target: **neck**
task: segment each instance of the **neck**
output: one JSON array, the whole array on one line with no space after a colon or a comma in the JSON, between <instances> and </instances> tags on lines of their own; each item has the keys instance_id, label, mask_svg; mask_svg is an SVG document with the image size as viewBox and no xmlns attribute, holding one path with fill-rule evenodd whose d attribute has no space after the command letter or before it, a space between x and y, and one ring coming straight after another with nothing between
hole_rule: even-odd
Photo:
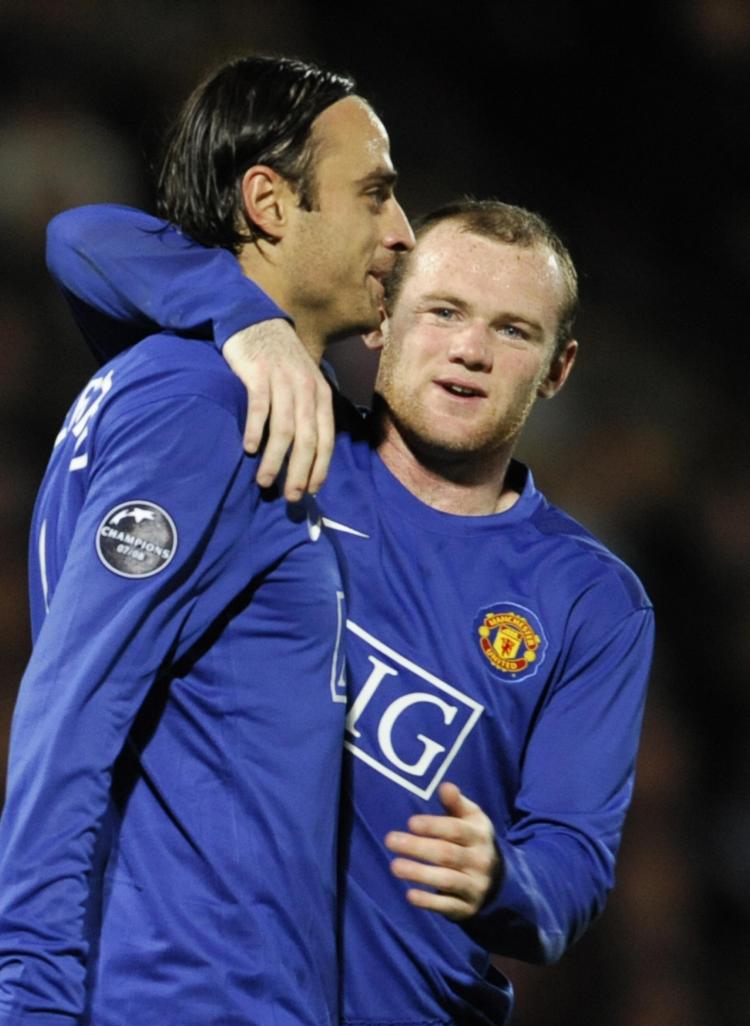
<instances>
[{"instance_id":1,"label":"neck","mask_svg":"<svg viewBox=\"0 0 750 1026\"><path fill-rule=\"evenodd\" d=\"M316 363L320 362L328 340L318 325L312 313L295 307L287 277L273 258L273 249L267 253L267 244L257 243L244 246L238 258L243 273L268 295L280 308L294 318L296 332L305 347Z\"/></svg>"},{"instance_id":2,"label":"neck","mask_svg":"<svg viewBox=\"0 0 750 1026\"><path fill-rule=\"evenodd\" d=\"M384 463L404 487L424 503L442 512L465 516L483 516L505 511L513 506L519 499L519 492L506 482L512 451L512 445L494 453L477 454L475 458L462 454L452 454L422 446L414 440L406 438L386 414L381 418L377 451Z\"/></svg>"}]
</instances>

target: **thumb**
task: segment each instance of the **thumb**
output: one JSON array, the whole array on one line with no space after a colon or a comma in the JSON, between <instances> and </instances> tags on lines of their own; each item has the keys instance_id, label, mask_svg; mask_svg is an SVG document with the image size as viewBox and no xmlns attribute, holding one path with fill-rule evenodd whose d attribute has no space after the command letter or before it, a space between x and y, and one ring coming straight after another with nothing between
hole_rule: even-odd
<instances>
[{"instance_id":1,"label":"thumb","mask_svg":"<svg viewBox=\"0 0 750 1026\"><path fill-rule=\"evenodd\" d=\"M448 814L457 818L465 818L476 810L477 806L471 800L464 796L457 785L449 782L444 782L440 787L438 792L441 803Z\"/></svg>"}]
</instances>

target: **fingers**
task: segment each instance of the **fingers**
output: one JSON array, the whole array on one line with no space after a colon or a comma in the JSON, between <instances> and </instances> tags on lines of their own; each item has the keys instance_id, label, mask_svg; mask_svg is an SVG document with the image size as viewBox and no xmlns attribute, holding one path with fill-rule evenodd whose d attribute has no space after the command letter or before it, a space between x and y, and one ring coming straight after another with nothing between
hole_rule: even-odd
<instances>
[{"instance_id":1,"label":"fingers","mask_svg":"<svg viewBox=\"0 0 750 1026\"><path fill-rule=\"evenodd\" d=\"M298 501L305 491L315 495L322 486L326 478L332 454L335 435L331 388L317 367L309 383L299 382L293 393L295 402L293 418L294 425L293 440L286 474L284 494L289 501ZM275 428L274 410L272 405L271 428L269 435L269 443L274 442ZM283 425L278 432L279 448L287 440Z\"/></svg>"},{"instance_id":2,"label":"fingers","mask_svg":"<svg viewBox=\"0 0 750 1026\"><path fill-rule=\"evenodd\" d=\"M275 380L272 375L269 381L269 391L271 395L270 414L268 421L268 434L260 463L256 473L256 480L261 487L269 487L278 476L296 431L300 430L296 423L294 395L289 387L279 387L278 374ZM291 501L296 501L300 496L299 477L295 477L293 483L287 474L285 485L285 496ZM254 400L251 392L248 405L251 410ZM300 474L299 452L296 474Z\"/></svg>"},{"instance_id":3,"label":"fingers","mask_svg":"<svg viewBox=\"0 0 750 1026\"><path fill-rule=\"evenodd\" d=\"M335 430L331 389L328 383L321 373L319 381L318 392L316 400L317 436L317 447L315 457L309 479L308 489L313 495L318 492L326 479L335 441Z\"/></svg>"},{"instance_id":4,"label":"fingers","mask_svg":"<svg viewBox=\"0 0 750 1026\"><path fill-rule=\"evenodd\" d=\"M493 833L491 822L478 805L461 793L456 785L444 782L439 789L439 796L447 815L430 815L420 814L410 817L408 827L411 833L426 837L441 838L459 845L474 845L492 837Z\"/></svg>"},{"instance_id":5,"label":"fingers","mask_svg":"<svg viewBox=\"0 0 750 1026\"><path fill-rule=\"evenodd\" d=\"M491 872L494 861L494 844L490 844L490 838L477 832L462 842L431 837L420 837L410 833L393 831L386 836L386 847L395 854L453 870L483 874Z\"/></svg>"},{"instance_id":6,"label":"fingers","mask_svg":"<svg viewBox=\"0 0 750 1026\"><path fill-rule=\"evenodd\" d=\"M475 913L481 902L481 887L471 876L441 867L425 866L424 864L396 858L392 864L392 872L396 877L419 885L406 891L407 900L416 907L449 914L453 918L464 918Z\"/></svg>"},{"instance_id":7,"label":"fingers","mask_svg":"<svg viewBox=\"0 0 750 1026\"><path fill-rule=\"evenodd\" d=\"M481 874L448 868L443 865L432 865L397 857L391 864L391 872L399 879L419 885L415 888L409 888L406 893L407 900L416 907L437 911L456 919L461 919L475 914L481 907L486 893Z\"/></svg>"},{"instance_id":8,"label":"fingers","mask_svg":"<svg viewBox=\"0 0 750 1026\"><path fill-rule=\"evenodd\" d=\"M481 811L479 806L465 796L455 784L449 782L445 782L440 785L438 794L442 804L447 813L453 816L464 818L478 811Z\"/></svg>"},{"instance_id":9,"label":"fingers","mask_svg":"<svg viewBox=\"0 0 750 1026\"><path fill-rule=\"evenodd\" d=\"M406 899L415 907L440 913L452 921L459 921L475 914L474 903L466 901L456 896L417 889L409 889L406 893Z\"/></svg>"},{"instance_id":10,"label":"fingers","mask_svg":"<svg viewBox=\"0 0 750 1026\"><path fill-rule=\"evenodd\" d=\"M223 354L248 391L248 414L243 437L244 448L250 453L258 452L266 427L267 438L256 477L260 487L267 487L278 477L288 453L289 459L285 481L284 494L288 501L298 501L305 491L317 492L324 482L332 453L334 430L330 387L289 324L282 320L271 320L249 327L231 337L223 346Z\"/></svg>"},{"instance_id":11,"label":"fingers","mask_svg":"<svg viewBox=\"0 0 750 1026\"><path fill-rule=\"evenodd\" d=\"M263 435L264 428L270 411L270 392L269 381L261 375L251 375L248 371L244 376L244 382L249 393L248 411L243 438L243 449L250 454L255 454L259 449Z\"/></svg>"},{"instance_id":12,"label":"fingers","mask_svg":"<svg viewBox=\"0 0 750 1026\"><path fill-rule=\"evenodd\" d=\"M439 912L451 919L461 919L477 913L500 878L500 858L494 842L494 829L491 821L477 804L464 796L454 784L441 784L439 795L446 815L416 815L409 818L407 831L392 831L385 838L386 847L397 856L391 863L391 870L396 877L419 885L407 891L406 897L414 906Z\"/></svg>"}]
</instances>

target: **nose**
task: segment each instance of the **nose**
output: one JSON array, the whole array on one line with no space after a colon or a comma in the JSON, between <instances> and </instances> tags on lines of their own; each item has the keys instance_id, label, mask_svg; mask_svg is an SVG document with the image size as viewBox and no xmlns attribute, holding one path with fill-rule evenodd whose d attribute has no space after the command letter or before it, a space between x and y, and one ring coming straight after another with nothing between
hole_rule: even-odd
<instances>
[{"instance_id":1,"label":"nose","mask_svg":"<svg viewBox=\"0 0 750 1026\"><path fill-rule=\"evenodd\" d=\"M385 228L383 244L387 249L397 252L404 252L412 249L415 243L415 238L411 227L405 213L394 196L389 204L391 208Z\"/></svg>"},{"instance_id":2,"label":"nose","mask_svg":"<svg viewBox=\"0 0 750 1026\"><path fill-rule=\"evenodd\" d=\"M449 362L460 364L470 370L484 372L491 372L493 364L491 343L487 326L479 320L470 320L452 334L448 354Z\"/></svg>"}]
</instances>

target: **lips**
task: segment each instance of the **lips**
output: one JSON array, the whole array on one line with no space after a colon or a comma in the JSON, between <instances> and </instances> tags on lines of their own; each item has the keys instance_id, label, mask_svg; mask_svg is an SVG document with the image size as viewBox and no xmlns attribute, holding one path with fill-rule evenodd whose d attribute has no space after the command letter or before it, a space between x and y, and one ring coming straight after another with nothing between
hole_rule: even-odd
<instances>
[{"instance_id":1,"label":"lips","mask_svg":"<svg viewBox=\"0 0 750 1026\"><path fill-rule=\"evenodd\" d=\"M379 262L368 270L368 275L376 280L382 286L393 270L396 261L395 254L393 258L384 262Z\"/></svg>"},{"instance_id":2,"label":"lips","mask_svg":"<svg viewBox=\"0 0 750 1026\"><path fill-rule=\"evenodd\" d=\"M372 272L368 272L367 278L373 283L375 288L378 302L382 302L385 293L385 289L383 283L380 278Z\"/></svg>"},{"instance_id":3,"label":"lips","mask_svg":"<svg viewBox=\"0 0 750 1026\"><path fill-rule=\"evenodd\" d=\"M468 400L487 397L487 393L479 387L469 382L451 379L437 379L434 383L450 395L456 398Z\"/></svg>"}]
</instances>

